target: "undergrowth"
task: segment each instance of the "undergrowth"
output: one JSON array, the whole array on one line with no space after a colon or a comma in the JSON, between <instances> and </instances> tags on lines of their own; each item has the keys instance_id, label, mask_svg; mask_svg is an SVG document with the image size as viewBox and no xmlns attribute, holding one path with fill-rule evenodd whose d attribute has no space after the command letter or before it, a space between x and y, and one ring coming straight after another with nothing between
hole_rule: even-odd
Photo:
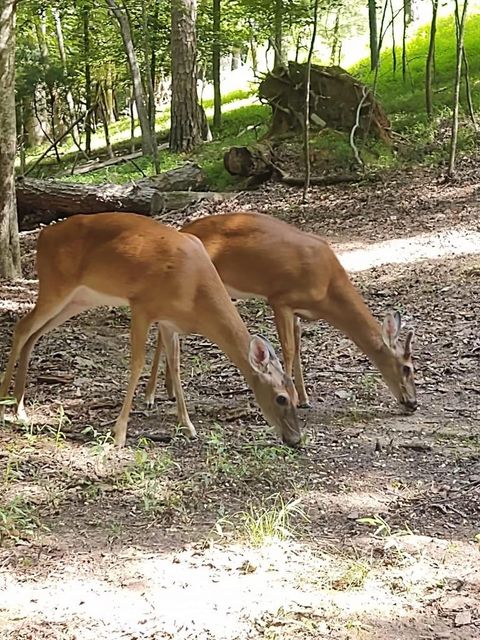
<instances>
[{"instance_id":1,"label":"undergrowth","mask_svg":"<svg viewBox=\"0 0 480 640\"><path fill-rule=\"evenodd\" d=\"M422 26L407 42L407 76L403 81L400 65L401 51L396 49L397 69L393 69L392 49L382 51L376 90L389 115L394 131L400 133L392 147L373 139L366 143L357 136L356 143L363 162L370 170L419 163L438 165L447 159L450 144L451 106L455 60L455 38L453 17L439 20L436 41L434 85L434 118L428 119L425 113L424 100L425 63L428 47L429 25ZM208 189L219 191L233 189L239 182L223 168L223 154L233 146L249 146L266 134L271 113L269 107L258 102L253 96L254 90L252 86L232 92L222 98L222 125L220 131L213 131L213 141L202 145L192 153L170 153L167 149L159 152L161 172L174 169L188 160L200 165L206 174ZM58 165L51 157L33 174L39 177L57 177L67 181L90 184L123 183L155 174L152 158L144 157L82 175L68 175L76 160L77 151L70 144L62 146L63 161ZM358 170L348 132L324 130L311 134L312 172ZM480 110L480 40L476 35L480 30L480 15L472 15L466 21L465 47L469 61L473 100L476 108ZM129 117L125 117L110 126L113 149L119 155L128 153L131 149ZM291 169L299 175L303 173L302 142L292 139L283 141L279 153L286 165L292 159ZM458 152L474 151L479 141L473 128L468 122L466 116L462 116L463 122L459 129ZM166 107L157 117L157 136L159 143L167 142L171 111ZM374 82L369 60L362 60L348 71L370 85ZM93 146L98 149L100 158L104 153L102 131L94 137ZM213 113L213 100L202 101L211 123ZM136 149L140 149L140 131L137 127L135 141ZM43 149L37 149L30 159L31 163ZM464 89L462 99L465 106Z\"/></svg>"},{"instance_id":2,"label":"undergrowth","mask_svg":"<svg viewBox=\"0 0 480 640\"><path fill-rule=\"evenodd\" d=\"M396 71L394 67L392 49L386 49L381 53L377 87L377 92L388 113L399 114L396 124L397 129L403 124L407 125L413 116L422 118L425 111L425 69L429 43L430 24L421 27L407 42L407 71L405 82L402 77L401 62L401 47L396 47ZM446 107L451 107L456 61L455 29L453 16L438 20L436 40L434 77L433 82L434 94L433 99L435 108L440 112ZM472 15L466 19L465 34L465 49L469 64L469 73L472 86L472 95L475 108L480 110L480 37L480 15ZM349 69L349 72L369 84L373 83L374 75L370 68L370 59L364 59ZM466 107L465 91L463 87L462 102Z\"/></svg>"}]
</instances>

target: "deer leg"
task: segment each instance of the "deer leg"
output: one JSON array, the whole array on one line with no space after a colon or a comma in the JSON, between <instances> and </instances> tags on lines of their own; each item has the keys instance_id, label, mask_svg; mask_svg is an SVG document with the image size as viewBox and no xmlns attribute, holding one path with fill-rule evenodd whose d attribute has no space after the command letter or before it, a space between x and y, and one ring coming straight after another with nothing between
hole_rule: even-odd
<instances>
[{"instance_id":1,"label":"deer leg","mask_svg":"<svg viewBox=\"0 0 480 640\"><path fill-rule=\"evenodd\" d=\"M127 425L135 391L144 365L145 357L145 346L151 322L149 318L138 309L131 306L131 365L130 376L127 390L120 414L117 419L113 430L114 434L114 441L117 446L124 446L126 441Z\"/></svg>"},{"instance_id":2,"label":"deer leg","mask_svg":"<svg viewBox=\"0 0 480 640\"><path fill-rule=\"evenodd\" d=\"M14 393L17 403L17 419L24 421L28 420L24 405L24 394L25 390L26 374L31 354L34 347L39 338L43 335L59 326L69 319L89 308L89 305L80 305L70 301L63 310L43 325L43 326L30 336L20 352L15 379Z\"/></svg>"},{"instance_id":3,"label":"deer leg","mask_svg":"<svg viewBox=\"0 0 480 640\"><path fill-rule=\"evenodd\" d=\"M145 398L147 407L152 408L154 405L156 384L157 384L158 375L160 360L163 345L161 332L159 328L156 346L150 375L145 392ZM169 400L175 400L175 394L173 390L170 369L167 361L165 365L165 384Z\"/></svg>"},{"instance_id":4,"label":"deer leg","mask_svg":"<svg viewBox=\"0 0 480 640\"><path fill-rule=\"evenodd\" d=\"M177 403L177 407L178 423L187 436L192 437L196 437L196 431L189 417L182 388L180 374L180 353L179 338L177 333L166 327L162 326L161 329L163 343L165 347L167 358L167 363L170 373L173 390Z\"/></svg>"},{"instance_id":5,"label":"deer leg","mask_svg":"<svg viewBox=\"0 0 480 640\"><path fill-rule=\"evenodd\" d=\"M23 348L31 336L39 329L46 324L62 310L64 304L59 304L43 303L38 301L33 310L20 319L16 324L12 341L12 345L4 376L0 388L0 399L7 396L16 363L20 355ZM0 405L0 422L3 421L4 413L4 405Z\"/></svg>"},{"instance_id":6,"label":"deer leg","mask_svg":"<svg viewBox=\"0 0 480 640\"><path fill-rule=\"evenodd\" d=\"M147 385L145 393L145 399L147 407L151 408L154 406L155 394L155 390L157 382L160 359L163 345L162 340L161 332L162 331L158 330L157 340L152 365L150 376Z\"/></svg>"},{"instance_id":7,"label":"deer leg","mask_svg":"<svg viewBox=\"0 0 480 640\"><path fill-rule=\"evenodd\" d=\"M291 378L293 378L293 366L295 355L294 316L290 309L283 307L273 307L275 322L281 345L284 361L285 373Z\"/></svg>"},{"instance_id":8,"label":"deer leg","mask_svg":"<svg viewBox=\"0 0 480 640\"><path fill-rule=\"evenodd\" d=\"M294 361L293 365L294 369L294 380L299 398L299 407L306 408L311 407L305 387L301 359L301 326L299 317L294 317L294 336L295 346Z\"/></svg>"}]
</instances>

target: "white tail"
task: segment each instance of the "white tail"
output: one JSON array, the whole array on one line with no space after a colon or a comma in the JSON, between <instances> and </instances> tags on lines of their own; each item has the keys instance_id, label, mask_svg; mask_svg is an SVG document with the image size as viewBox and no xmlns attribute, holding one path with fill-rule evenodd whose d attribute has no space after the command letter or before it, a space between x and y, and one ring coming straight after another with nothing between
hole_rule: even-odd
<instances>
[{"instance_id":1,"label":"white tail","mask_svg":"<svg viewBox=\"0 0 480 640\"><path fill-rule=\"evenodd\" d=\"M301 332L299 318L312 321L323 319L350 337L378 368L394 396L406 411L413 411L417 405L411 353L412 331L408 335L404 346L399 342L400 314L387 314L382 327L373 317L328 243L318 236L304 232L271 216L248 213L207 216L185 226L181 231L196 236L202 241L227 289L233 297L259 297L267 300L272 307L283 353L286 375L294 375L300 406L308 406L309 401L304 383L300 354ZM161 341L160 339L147 391L149 399L153 399ZM167 382L171 378L167 370Z\"/></svg>"},{"instance_id":2,"label":"white tail","mask_svg":"<svg viewBox=\"0 0 480 640\"><path fill-rule=\"evenodd\" d=\"M258 336L251 337L223 285L201 242L196 238L160 224L146 217L124 213L103 213L92 215L79 215L43 230L40 234L37 248L38 296L35 308L17 323L10 355L0 390L0 398L7 396L15 365L18 360L14 391L19 416L24 417L24 396L26 372L31 352L37 340L44 334L86 309L101 305L129 305L131 309L131 372L125 399L114 429L116 445L125 445L128 418L134 394L144 363L145 344L150 325L158 321L170 369L174 374L174 391L177 399L179 422L191 436L196 433L188 415L179 378L178 361L178 333L200 333L218 345L238 367L246 379L268 421L287 444L297 445L301 438L296 415L296 397L291 379L286 376L270 345Z\"/></svg>"}]
</instances>

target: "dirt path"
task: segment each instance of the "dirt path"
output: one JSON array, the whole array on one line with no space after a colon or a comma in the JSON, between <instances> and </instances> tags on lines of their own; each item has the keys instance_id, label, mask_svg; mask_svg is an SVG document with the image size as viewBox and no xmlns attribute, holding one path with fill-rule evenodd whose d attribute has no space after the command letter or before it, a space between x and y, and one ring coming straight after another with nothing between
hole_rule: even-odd
<instances>
[{"instance_id":1,"label":"dirt path","mask_svg":"<svg viewBox=\"0 0 480 640\"><path fill-rule=\"evenodd\" d=\"M1 506L0 520L0 638L29 639L226 640L243 639L478 639L480 635L480 344L478 314L480 287L480 167L464 162L457 184L443 185L429 172L396 174L385 184L313 190L309 206L299 206L299 192L275 185L241 196L227 207L261 209L328 236L377 317L393 306L402 310L406 324L416 329L415 353L421 407L413 417L401 417L377 373L349 341L323 323L304 326L304 363L313 409L301 412L309 438L303 451L292 452L279 445L266 429L239 374L216 349L196 337L184 338L183 376L188 404L200 438L191 444L178 437L166 444L146 440L174 432L175 412L160 386L157 408L146 412L139 393L131 423L128 449L113 451L107 434L122 399L128 364L128 315L122 310L95 310L41 340L33 356L27 395L33 426L8 424L0 433ZM0 287L0 370L4 367L14 320L30 306L35 297L34 232L22 235L26 281ZM248 323L274 339L270 311L261 303L240 304ZM206 206L194 216L223 209Z\"/></svg>"}]
</instances>

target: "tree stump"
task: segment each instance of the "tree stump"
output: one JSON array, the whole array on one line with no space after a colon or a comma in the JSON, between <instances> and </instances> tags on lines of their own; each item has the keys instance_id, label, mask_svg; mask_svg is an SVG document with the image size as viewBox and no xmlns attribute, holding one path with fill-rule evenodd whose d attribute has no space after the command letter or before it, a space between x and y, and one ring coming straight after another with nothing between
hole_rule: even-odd
<instances>
[{"instance_id":1,"label":"tree stump","mask_svg":"<svg viewBox=\"0 0 480 640\"><path fill-rule=\"evenodd\" d=\"M328 67L317 65L311 65L310 104L310 118L311 126L321 128L326 127L334 129L350 131L355 124L360 103L359 126L358 134L374 135L390 145L392 141L390 122L383 108L373 95L369 88L340 67L336 66ZM292 131L301 131L304 125L306 63L289 62L288 66L276 68L264 78L259 88L259 95L262 100L268 102L272 109L272 122L268 136L275 136Z\"/></svg>"}]
</instances>

